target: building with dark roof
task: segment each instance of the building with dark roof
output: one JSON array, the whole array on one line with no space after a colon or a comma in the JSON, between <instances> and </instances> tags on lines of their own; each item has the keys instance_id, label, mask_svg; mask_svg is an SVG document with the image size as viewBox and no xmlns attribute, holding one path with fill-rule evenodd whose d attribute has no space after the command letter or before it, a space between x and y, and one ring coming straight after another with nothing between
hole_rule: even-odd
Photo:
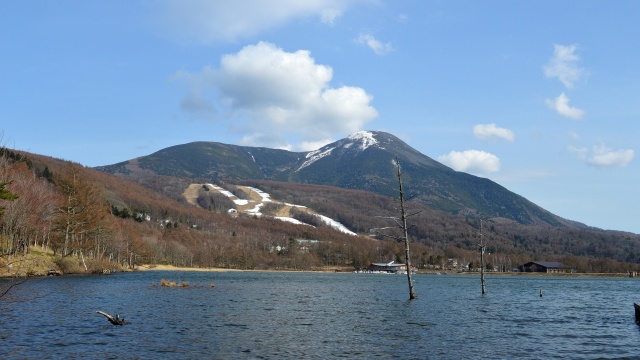
<instances>
[{"instance_id":1,"label":"building with dark roof","mask_svg":"<svg viewBox=\"0 0 640 360\"><path fill-rule=\"evenodd\" d=\"M369 271L378 272L386 272L393 273L402 272L406 272L406 264L393 262L387 263L372 263L368 268ZM412 266L412 271L415 271L415 267Z\"/></svg>"},{"instance_id":2,"label":"building with dark roof","mask_svg":"<svg viewBox=\"0 0 640 360\"><path fill-rule=\"evenodd\" d=\"M518 266L518 270L521 272L531 272L554 273L561 273L566 272L570 269L563 264L559 262L528 262L528 263Z\"/></svg>"}]
</instances>

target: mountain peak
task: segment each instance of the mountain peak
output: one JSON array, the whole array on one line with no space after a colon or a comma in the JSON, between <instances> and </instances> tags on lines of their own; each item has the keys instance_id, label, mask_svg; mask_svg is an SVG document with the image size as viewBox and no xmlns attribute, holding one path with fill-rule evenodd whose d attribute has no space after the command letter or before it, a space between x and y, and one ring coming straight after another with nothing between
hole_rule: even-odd
<instances>
[{"instance_id":1,"label":"mountain peak","mask_svg":"<svg viewBox=\"0 0 640 360\"><path fill-rule=\"evenodd\" d=\"M359 131L348 136L346 139L348 142L343 145L344 148L349 148L357 144L358 148L363 151L369 147L378 143L378 141L375 137L373 132L367 131Z\"/></svg>"},{"instance_id":2,"label":"mountain peak","mask_svg":"<svg viewBox=\"0 0 640 360\"><path fill-rule=\"evenodd\" d=\"M321 159L331 155L334 150L338 148L349 149L353 148L358 150L363 151L370 147L379 143L375 137L375 133L370 131L360 131L350 135L346 138L324 146L319 149L309 152L305 156L305 160L295 171L297 172L311 165Z\"/></svg>"},{"instance_id":3,"label":"mountain peak","mask_svg":"<svg viewBox=\"0 0 640 360\"><path fill-rule=\"evenodd\" d=\"M165 149L134 161L98 168L103 171L115 173L130 178L141 178L153 174L186 178L264 180L270 180L325 185L369 191L393 197L397 196L394 183L395 175L392 163L394 158L402 163L405 175L404 186L410 190L414 199L435 209L480 218L503 218L526 224L564 225L565 221L516 194L489 180L455 171L423 154L392 134L380 131L359 131L314 151L299 153L267 148L254 148L216 143L192 143Z\"/></svg>"}]
</instances>

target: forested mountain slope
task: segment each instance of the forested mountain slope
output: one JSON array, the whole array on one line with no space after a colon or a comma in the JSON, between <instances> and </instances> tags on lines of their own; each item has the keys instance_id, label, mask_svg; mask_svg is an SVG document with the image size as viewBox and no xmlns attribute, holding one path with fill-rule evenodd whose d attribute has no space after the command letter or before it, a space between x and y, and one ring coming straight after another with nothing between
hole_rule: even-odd
<instances>
[{"instance_id":1,"label":"forested mountain slope","mask_svg":"<svg viewBox=\"0 0 640 360\"><path fill-rule=\"evenodd\" d=\"M310 152L298 153L282 150L231 145L212 142L198 142L170 147L150 155L96 169L135 181L143 182L155 176L162 176L199 179L205 181L228 180L274 180L296 183L326 185L350 189L363 190L394 197L394 161L401 162L406 187L417 201L433 209L480 219L508 219L524 224L578 227L587 226L560 218L490 180L455 171L422 154L391 134L377 131L363 131Z\"/></svg>"}]
</instances>

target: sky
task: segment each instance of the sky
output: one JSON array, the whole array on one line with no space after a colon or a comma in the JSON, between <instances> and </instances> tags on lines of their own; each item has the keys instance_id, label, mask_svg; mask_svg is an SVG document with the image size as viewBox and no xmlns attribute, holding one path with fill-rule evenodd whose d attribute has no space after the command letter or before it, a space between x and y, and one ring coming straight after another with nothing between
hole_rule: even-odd
<instances>
[{"instance_id":1,"label":"sky","mask_svg":"<svg viewBox=\"0 0 640 360\"><path fill-rule=\"evenodd\" d=\"M361 130L387 131L422 153L455 169L488 178L559 216L600 228L640 233L639 205L640 65L638 1L550 0L501 1L451 0L245 0L223 1L169 0L4 0L0 12L0 141L4 146L93 166L108 165L151 154L166 147L198 141L310 151Z\"/></svg>"}]
</instances>

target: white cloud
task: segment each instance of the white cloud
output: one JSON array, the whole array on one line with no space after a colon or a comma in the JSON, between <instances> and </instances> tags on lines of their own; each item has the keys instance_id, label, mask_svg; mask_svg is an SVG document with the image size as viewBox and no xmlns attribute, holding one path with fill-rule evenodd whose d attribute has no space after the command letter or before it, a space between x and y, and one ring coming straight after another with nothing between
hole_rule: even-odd
<instances>
[{"instance_id":1,"label":"white cloud","mask_svg":"<svg viewBox=\"0 0 640 360\"><path fill-rule=\"evenodd\" d=\"M486 174L496 172L500 170L500 159L495 155L487 152L476 150L467 150L462 152L452 151L448 154L439 156L437 160L457 171L468 172L474 174Z\"/></svg>"},{"instance_id":2,"label":"white cloud","mask_svg":"<svg viewBox=\"0 0 640 360\"><path fill-rule=\"evenodd\" d=\"M613 150L603 145L598 145L593 147L592 151L587 160L587 164L598 167L625 167L634 159L635 155L634 150L630 149Z\"/></svg>"},{"instance_id":3,"label":"white cloud","mask_svg":"<svg viewBox=\"0 0 640 360\"><path fill-rule=\"evenodd\" d=\"M568 151L577 155L578 159L584 161L589 165L597 167L625 167L634 159L635 155L634 150L630 149L613 150L603 144L594 146L590 149L586 147L567 146Z\"/></svg>"},{"instance_id":4,"label":"white cloud","mask_svg":"<svg viewBox=\"0 0 640 360\"><path fill-rule=\"evenodd\" d=\"M214 1L206 0L166 0L160 5L157 22L168 32L171 37L204 43L210 43L218 41L233 41L255 35L263 31L281 26L296 19L317 17L323 24L332 25L356 0L255 0Z\"/></svg>"},{"instance_id":5,"label":"white cloud","mask_svg":"<svg viewBox=\"0 0 640 360\"><path fill-rule=\"evenodd\" d=\"M307 151L309 146L324 145L336 136L360 131L363 125L377 117L377 111L371 105L372 97L363 88L346 86L335 88L329 86L334 73L330 66L316 64L308 51L287 52L269 43L261 42L255 45L246 46L237 53L225 55L221 60L219 69L204 67L200 73L179 72L174 77L199 90L204 88L213 89L217 95L215 99L216 109L233 120L233 127L245 133L244 144L255 146L266 146ZM297 145L291 145L291 138L295 138Z\"/></svg>"},{"instance_id":6,"label":"white cloud","mask_svg":"<svg viewBox=\"0 0 640 360\"><path fill-rule=\"evenodd\" d=\"M361 33L355 40L356 43L366 45L371 49L378 55L384 55L388 53L394 49L390 43L383 43L378 40L371 34Z\"/></svg>"},{"instance_id":7,"label":"white cloud","mask_svg":"<svg viewBox=\"0 0 640 360\"><path fill-rule=\"evenodd\" d=\"M566 46L555 44L554 47L554 55L544 67L545 76L552 78L558 78L568 89L572 89L576 83L588 74L584 69L579 67L576 63L580 60L580 57L575 53L577 49L576 45Z\"/></svg>"},{"instance_id":8,"label":"white cloud","mask_svg":"<svg viewBox=\"0 0 640 360\"><path fill-rule=\"evenodd\" d=\"M473 127L473 132L474 136L480 139L487 140L494 138L503 139L511 142L515 141L515 136L514 132L508 129L504 128L497 127L495 123L491 123L489 124L478 124Z\"/></svg>"},{"instance_id":9,"label":"white cloud","mask_svg":"<svg viewBox=\"0 0 640 360\"><path fill-rule=\"evenodd\" d=\"M304 141L297 145L296 148L297 151L310 151L317 150L326 145L336 140L334 139L321 139L323 140L315 141Z\"/></svg>"},{"instance_id":10,"label":"white cloud","mask_svg":"<svg viewBox=\"0 0 640 360\"><path fill-rule=\"evenodd\" d=\"M556 110L562 116L576 120L582 118L585 113L585 111L581 109L569 106L570 99L562 92L556 99L546 99L547 105L552 109Z\"/></svg>"}]
</instances>

